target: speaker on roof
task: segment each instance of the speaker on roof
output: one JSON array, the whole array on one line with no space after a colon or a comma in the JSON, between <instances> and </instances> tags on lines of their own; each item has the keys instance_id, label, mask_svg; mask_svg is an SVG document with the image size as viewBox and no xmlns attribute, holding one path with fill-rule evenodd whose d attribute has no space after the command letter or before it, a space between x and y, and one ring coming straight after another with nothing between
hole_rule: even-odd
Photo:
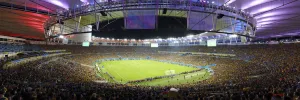
<instances>
[{"instance_id":1,"label":"speaker on roof","mask_svg":"<svg viewBox=\"0 0 300 100\"><path fill-rule=\"evenodd\" d=\"M219 19L223 18L224 14L218 14L217 19Z\"/></svg>"},{"instance_id":2,"label":"speaker on roof","mask_svg":"<svg viewBox=\"0 0 300 100\"><path fill-rule=\"evenodd\" d=\"M166 14L167 12L167 8L163 8L163 14Z\"/></svg>"},{"instance_id":3,"label":"speaker on roof","mask_svg":"<svg viewBox=\"0 0 300 100\"><path fill-rule=\"evenodd\" d=\"M104 11L100 11L100 14L103 16L107 16L107 15Z\"/></svg>"}]
</instances>

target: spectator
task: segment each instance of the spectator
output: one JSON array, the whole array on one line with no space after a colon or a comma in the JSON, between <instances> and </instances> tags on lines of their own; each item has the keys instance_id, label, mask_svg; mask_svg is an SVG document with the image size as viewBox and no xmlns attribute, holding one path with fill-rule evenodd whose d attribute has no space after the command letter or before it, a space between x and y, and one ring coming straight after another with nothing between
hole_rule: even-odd
<instances>
[{"instance_id":1,"label":"spectator","mask_svg":"<svg viewBox=\"0 0 300 100\"><path fill-rule=\"evenodd\" d=\"M0 87L0 100L7 100L9 99L5 97L5 94L7 90L5 87Z\"/></svg>"}]
</instances>

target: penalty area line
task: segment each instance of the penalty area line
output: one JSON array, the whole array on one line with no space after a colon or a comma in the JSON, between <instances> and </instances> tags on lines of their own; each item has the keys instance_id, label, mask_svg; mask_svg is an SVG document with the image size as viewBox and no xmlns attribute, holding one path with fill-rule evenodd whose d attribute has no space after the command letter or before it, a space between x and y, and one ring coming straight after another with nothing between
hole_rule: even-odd
<instances>
[{"instance_id":1,"label":"penalty area line","mask_svg":"<svg viewBox=\"0 0 300 100\"><path fill-rule=\"evenodd\" d=\"M121 79L122 80L126 79L122 77L118 72L114 71L111 71L117 74ZM112 66L107 66L110 68ZM108 69L107 68L107 70L108 70Z\"/></svg>"}]
</instances>

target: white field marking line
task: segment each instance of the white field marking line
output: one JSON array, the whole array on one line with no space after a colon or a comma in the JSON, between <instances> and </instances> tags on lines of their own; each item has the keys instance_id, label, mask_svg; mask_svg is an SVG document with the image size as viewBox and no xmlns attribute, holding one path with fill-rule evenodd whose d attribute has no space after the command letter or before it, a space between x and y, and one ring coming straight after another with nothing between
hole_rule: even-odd
<instances>
[{"instance_id":1,"label":"white field marking line","mask_svg":"<svg viewBox=\"0 0 300 100\"><path fill-rule=\"evenodd\" d=\"M120 74L114 71L111 71L115 73L120 77L121 77L122 80L125 79L127 78L124 78L120 75L118 75ZM112 66L107 66L110 68ZM108 68L107 70L109 71Z\"/></svg>"},{"instance_id":2,"label":"white field marking line","mask_svg":"<svg viewBox=\"0 0 300 100\"><path fill-rule=\"evenodd\" d=\"M141 64L139 64L135 61L129 60L130 63L128 65L127 63L125 67L130 67L135 66L134 68L141 70L139 69L141 69L139 65ZM139 77L141 76L135 73L135 76L139 76ZM137 64L139 66L136 66Z\"/></svg>"},{"instance_id":3,"label":"white field marking line","mask_svg":"<svg viewBox=\"0 0 300 100\"><path fill-rule=\"evenodd\" d=\"M143 68L139 67L142 65L136 61L134 61L134 64L136 64L132 66L138 65L137 66L137 69L140 70ZM140 75L137 76L142 77Z\"/></svg>"},{"instance_id":4,"label":"white field marking line","mask_svg":"<svg viewBox=\"0 0 300 100\"><path fill-rule=\"evenodd\" d=\"M139 62L142 61L144 64L145 62L145 60L138 60L140 61L137 60L133 61L133 64L131 61L130 66L135 66L136 69L140 70L144 69L140 66L143 65ZM150 78L150 77L142 77L141 75L137 74L134 75L141 77L141 79ZM144 73L146 73L145 71ZM150 76L152 77L154 76ZM147 62L147 61L146 60L146 62Z\"/></svg>"},{"instance_id":5,"label":"white field marking line","mask_svg":"<svg viewBox=\"0 0 300 100\"><path fill-rule=\"evenodd\" d=\"M147 60L142 60L143 63L147 63L151 64L151 62ZM141 64L140 63L136 65L139 65L138 68L139 70L144 69L140 67ZM157 76L146 76L148 77L144 77L143 79L148 78L155 77ZM148 71L147 71L143 73L148 73ZM140 76L141 78L141 75L137 75ZM135 62L137 63L139 62Z\"/></svg>"}]
</instances>

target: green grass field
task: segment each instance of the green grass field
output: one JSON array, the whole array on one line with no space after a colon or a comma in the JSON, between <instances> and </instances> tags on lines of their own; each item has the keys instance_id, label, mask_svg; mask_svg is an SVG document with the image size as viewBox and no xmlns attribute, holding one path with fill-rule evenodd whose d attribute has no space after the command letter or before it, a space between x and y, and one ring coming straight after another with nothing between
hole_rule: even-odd
<instances>
[{"instance_id":1,"label":"green grass field","mask_svg":"<svg viewBox=\"0 0 300 100\"><path fill-rule=\"evenodd\" d=\"M119 83L125 83L132 80L137 80L158 76L164 76L168 74L176 74L189 71L196 70L198 69L196 68L191 67L176 65L177 64L172 64L161 62L150 60L120 60L118 61L105 61L98 65L101 70L101 76L111 82L116 81ZM206 70L203 70L198 72L187 74L186 75L185 79L183 75L179 75L172 78L166 78L154 80L149 82L144 82L138 84L142 85L149 85L153 86L158 85L164 86L165 85L171 85L182 84L195 81L199 81L208 78L209 76ZM114 77L114 80L111 80L106 73L107 73ZM104 66L104 68L101 67Z\"/></svg>"}]
</instances>

